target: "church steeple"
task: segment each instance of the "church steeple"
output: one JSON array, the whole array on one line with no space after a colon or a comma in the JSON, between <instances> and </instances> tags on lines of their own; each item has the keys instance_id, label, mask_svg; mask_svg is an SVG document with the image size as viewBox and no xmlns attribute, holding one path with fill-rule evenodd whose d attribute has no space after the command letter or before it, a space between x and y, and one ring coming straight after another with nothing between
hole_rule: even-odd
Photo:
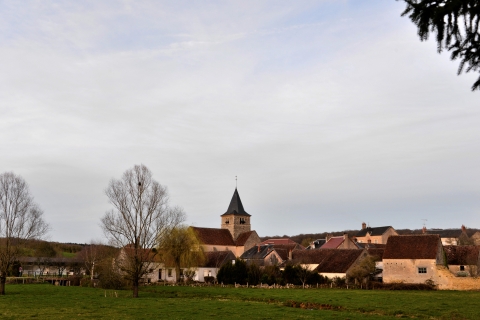
<instances>
[{"instance_id":1,"label":"church steeple","mask_svg":"<svg viewBox=\"0 0 480 320\"><path fill-rule=\"evenodd\" d=\"M252 216L245 211L239 195L236 188L228 208L226 212L221 215L221 229L228 229L232 235L235 241L241 233L251 231L250 218Z\"/></svg>"},{"instance_id":2,"label":"church steeple","mask_svg":"<svg viewBox=\"0 0 480 320\"><path fill-rule=\"evenodd\" d=\"M252 216L244 210L244 208L237 190L236 188L232 198L229 206L227 210L222 216L229 215L235 215Z\"/></svg>"}]
</instances>

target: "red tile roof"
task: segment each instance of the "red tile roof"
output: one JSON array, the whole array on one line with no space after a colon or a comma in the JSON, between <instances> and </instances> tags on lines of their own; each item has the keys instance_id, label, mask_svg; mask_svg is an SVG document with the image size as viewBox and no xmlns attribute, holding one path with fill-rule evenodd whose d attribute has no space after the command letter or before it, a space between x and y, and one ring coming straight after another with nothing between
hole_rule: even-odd
<instances>
[{"instance_id":1,"label":"red tile roof","mask_svg":"<svg viewBox=\"0 0 480 320\"><path fill-rule=\"evenodd\" d=\"M447 263L450 265L477 265L479 261L479 248L476 246L471 245L467 246L443 246L447 257Z\"/></svg>"},{"instance_id":2,"label":"red tile roof","mask_svg":"<svg viewBox=\"0 0 480 320\"><path fill-rule=\"evenodd\" d=\"M244 246L246 242L252 234L255 231L250 231L242 233L237 237L236 241L235 241L237 246Z\"/></svg>"},{"instance_id":3,"label":"red tile roof","mask_svg":"<svg viewBox=\"0 0 480 320\"><path fill-rule=\"evenodd\" d=\"M388 239L385 251L382 259L436 259L438 248L442 244L439 235L402 235L400 236L390 236Z\"/></svg>"},{"instance_id":4,"label":"red tile roof","mask_svg":"<svg viewBox=\"0 0 480 320\"><path fill-rule=\"evenodd\" d=\"M334 237L330 238L327 242L320 247L320 249L335 249L339 247L344 241L345 240L343 236L338 236L340 237Z\"/></svg>"},{"instance_id":5,"label":"red tile roof","mask_svg":"<svg viewBox=\"0 0 480 320\"><path fill-rule=\"evenodd\" d=\"M385 248L367 248L366 250L369 255L371 256L375 256L380 258L381 259L382 259L385 251Z\"/></svg>"},{"instance_id":6,"label":"red tile roof","mask_svg":"<svg viewBox=\"0 0 480 320\"><path fill-rule=\"evenodd\" d=\"M207 228L191 227L197 235L198 239L202 244L207 245L215 245L232 246L236 245L230 232L226 229L211 228Z\"/></svg>"}]
</instances>

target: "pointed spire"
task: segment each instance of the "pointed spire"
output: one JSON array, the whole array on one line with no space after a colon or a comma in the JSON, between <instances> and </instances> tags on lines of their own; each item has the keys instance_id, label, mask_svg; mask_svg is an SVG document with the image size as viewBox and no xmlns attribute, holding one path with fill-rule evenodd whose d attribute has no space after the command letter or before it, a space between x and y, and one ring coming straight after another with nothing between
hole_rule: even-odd
<instances>
[{"instance_id":1,"label":"pointed spire","mask_svg":"<svg viewBox=\"0 0 480 320\"><path fill-rule=\"evenodd\" d=\"M252 216L246 212L245 211L239 195L237 190L236 188L232 198L229 206L227 210L223 215L228 215L232 214L235 215Z\"/></svg>"}]
</instances>

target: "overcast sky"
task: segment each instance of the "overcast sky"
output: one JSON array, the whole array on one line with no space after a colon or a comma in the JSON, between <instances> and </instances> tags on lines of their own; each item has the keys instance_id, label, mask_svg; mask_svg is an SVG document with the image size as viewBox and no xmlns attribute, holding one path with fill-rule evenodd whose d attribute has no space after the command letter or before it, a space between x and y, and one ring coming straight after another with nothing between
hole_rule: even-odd
<instances>
[{"instance_id":1,"label":"overcast sky","mask_svg":"<svg viewBox=\"0 0 480 320\"><path fill-rule=\"evenodd\" d=\"M428 228L480 227L480 94L469 91L478 74L457 75L458 62L452 62L447 52L438 55L435 41L420 42L413 24L401 14L405 4L395 0L273 1L13 1L0 1L0 171L13 171L27 181L51 228L50 241L86 243L93 239L104 239L99 219L111 208L105 193L108 182L136 164L144 164L152 170L155 179L169 188L171 204L185 208L189 224L201 227L220 227L220 215L226 211L238 180L238 189L246 211L252 215L252 227L262 236L360 229L363 220L373 227L390 225L396 228L421 228L425 218Z\"/></svg>"}]
</instances>

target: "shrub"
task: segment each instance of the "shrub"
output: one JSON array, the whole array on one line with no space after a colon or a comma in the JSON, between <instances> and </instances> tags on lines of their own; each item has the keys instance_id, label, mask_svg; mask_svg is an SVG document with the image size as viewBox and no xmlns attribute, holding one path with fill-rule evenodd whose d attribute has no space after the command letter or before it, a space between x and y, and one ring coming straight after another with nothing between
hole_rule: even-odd
<instances>
[{"instance_id":1,"label":"shrub","mask_svg":"<svg viewBox=\"0 0 480 320\"><path fill-rule=\"evenodd\" d=\"M68 281L70 281L70 285L73 286L80 286L81 280L82 280L82 276L77 275L73 275L68 277Z\"/></svg>"},{"instance_id":2,"label":"shrub","mask_svg":"<svg viewBox=\"0 0 480 320\"><path fill-rule=\"evenodd\" d=\"M236 259L234 265L230 262L223 265L218 272L217 277L218 282L226 284L235 284L233 283L242 284L246 284L248 277L248 272L246 262L240 259Z\"/></svg>"},{"instance_id":3,"label":"shrub","mask_svg":"<svg viewBox=\"0 0 480 320\"><path fill-rule=\"evenodd\" d=\"M126 287L127 285L126 281L125 281L120 273L112 268L105 269L100 275L99 278L99 286L104 289L121 289Z\"/></svg>"},{"instance_id":4,"label":"shrub","mask_svg":"<svg viewBox=\"0 0 480 320\"><path fill-rule=\"evenodd\" d=\"M206 283L214 283L215 281L215 277L211 276L206 276L208 277L204 277L205 284Z\"/></svg>"}]
</instances>

